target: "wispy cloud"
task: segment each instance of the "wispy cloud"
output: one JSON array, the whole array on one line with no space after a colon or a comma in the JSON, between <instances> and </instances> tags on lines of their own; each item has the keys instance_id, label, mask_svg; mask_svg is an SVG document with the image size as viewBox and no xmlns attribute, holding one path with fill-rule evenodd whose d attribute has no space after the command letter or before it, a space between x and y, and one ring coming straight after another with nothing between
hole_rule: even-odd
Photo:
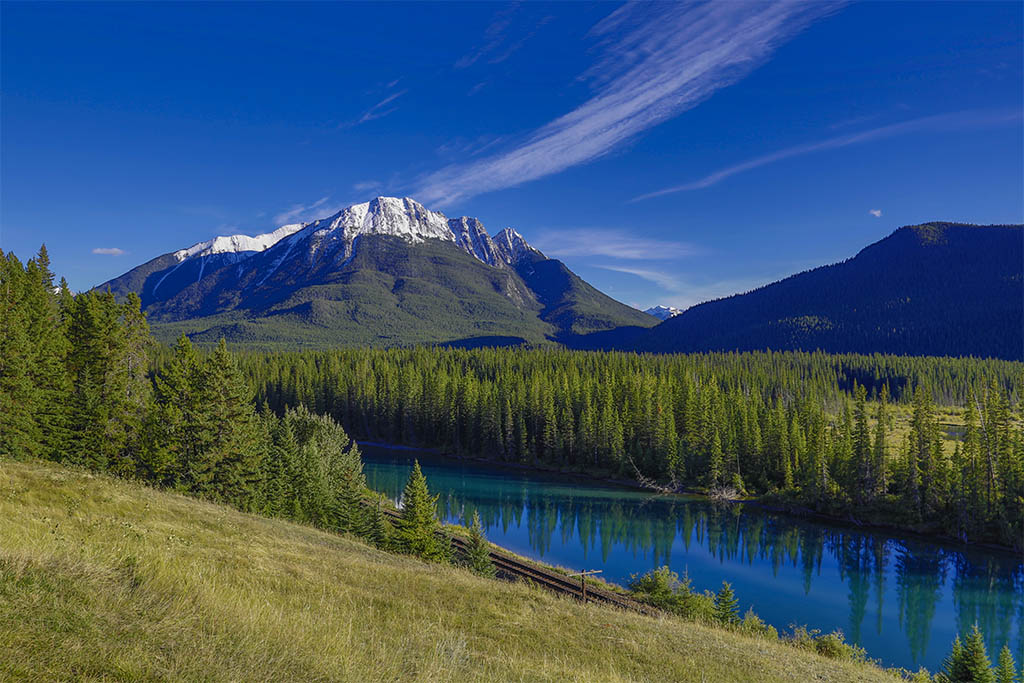
<instances>
[{"instance_id":1,"label":"wispy cloud","mask_svg":"<svg viewBox=\"0 0 1024 683\"><path fill-rule=\"evenodd\" d=\"M120 256L126 254L127 252L121 248L113 247L99 247L91 249L93 254L102 255Z\"/></svg>"},{"instance_id":2,"label":"wispy cloud","mask_svg":"<svg viewBox=\"0 0 1024 683\"><path fill-rule=\"evenodd\" d=\"M288 209L275 215L274 220L276 225L283 225L308 222L320 218L332 215L349 205L330 201L330 197L325 196L309 204L294 204Z\"/></svg>"},{"instance_id":3,"label":"wispy cloud","mask_svg":"<svg viewBox=\"0 0 1024 683\"><path fill-rule=\"evenodd\" d=\"M534 245L546 254L562 258L599 256L636 260L661 260L677 258L693 255L699 251L696 247L683 242L646 238L626 231L605 229L568 229L542 232L532 240Z\"/></svg>"},{"instance_id":4,"label":"wispy cloud","mask_svg":"<svg viewBox=\"0 0 1024 683\"><path fill-rule=\"evenodd\" d=\"M612 271L633 275L653 283L663 290L652 297L653 305L667 305L685 309L700 303L752 290L777 278L755 279L732 279L700 284L692 283L676 273L655 269L616 265L600 265L596 267Z\"/></svg>"},{"instance_id":5,"label":"wispy cloud","mask_svg":"<svg viewBox=\"0 0 1024 683\"><path fill-rule=\"evenodd\" d=\"M355 183L353 186L353 190L359 193L376 192L384 185L379 181L373 180L368 180Z\"/></svg>"},{"instance_id":6,"label":"wispy cloud","mask_svg":"<svg viewBox=\"0 0 1024 683\"><path fill-rule=\"evenodd\" d=\"M356 125L364 123L372 120L381 118L395 111L398 107L393 107L387 108L389 104L408 92L408 89L404 89L388 96L371 107L361 116Z\"/></svg>"},{"instance_id":7,"label":"wispy cloud","mask_svg":"<svg viewBox=\"0 0 1024 683\"><path fill-rule=\"evenodd\" d=\"M602 41L603 56L581 77L595 84L595 95L579 107L535 131L514 149L471 163L450 165L421 179L416 195L426 201L444 204L485 192L521 184L598 158L647 129L701 103L718 90L738 81L767 59L778 46L817 19L840 6L835 3L725 3L678 4L630 3L618 9L591 29L591 36Z\"/></svg>"},{"instance_id":8,"label":"wispy cloud","mask_svg":"<svg viewBox=\"0 0 1024 683\"><path fill-rule=\"evenodd\" d=\"M942 114L919 118L855 133L846 134L821 141L794 146L761 156L724 168L697 180L642 195L631 200L638 201L673 193L707 188L737 174L790 158L820 151L842 148L907 134L923 132L937 132L984 128L1019 123L1022 119L1022 112L1002 110L994 111L972 111Z\"/></svg>"},{"instance_id":9,"label":"wispy cloud","mask_svg":"<svg viewBox=\"0 0 1024 683\"><path fill-rule=\"evenodd\" d=\"M882 215L882 210L878 209L872 209L868 211L869 214L879 219Z\"/></svg>"},{"instance_id":10,"label":"wispy cloud","mask_svg":"<svg viewBox=\"0 0 1024 683\"><path fill-rule=\"evenodd\" d=\"M480 60L492 65L505 61L532 39L541 28L552 20L552 16L545 16L531 28L519 31L513 30L520 3L513 3L497 12L485 31L479 43L455 62L454 67L459 70L468 68ZM510 41L509 37L514 34L520 37Z\"/></svg>"}]
</instances>

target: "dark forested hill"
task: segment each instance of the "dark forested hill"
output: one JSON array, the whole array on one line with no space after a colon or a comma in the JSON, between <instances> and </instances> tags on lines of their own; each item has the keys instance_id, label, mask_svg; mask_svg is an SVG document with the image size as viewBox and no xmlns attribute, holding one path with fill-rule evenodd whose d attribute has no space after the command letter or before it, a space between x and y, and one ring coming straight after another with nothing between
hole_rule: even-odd
<instances>
[{"instance_id":1,"label":"dark forested hill","mask_svg":"<svg viewBox=\"0 0 1024 683\"><path fill-rule=\"evenodd\" d=\"M901 228L846 261L804 272L755 290L696 306L648 331L627 330L610 337L595 334L594 345L652 351L758 350L763 349L990 357L1024 359L1024 283L1024 225L979 226L950 223L931 223Z\"/></svg>"}]
</instances>

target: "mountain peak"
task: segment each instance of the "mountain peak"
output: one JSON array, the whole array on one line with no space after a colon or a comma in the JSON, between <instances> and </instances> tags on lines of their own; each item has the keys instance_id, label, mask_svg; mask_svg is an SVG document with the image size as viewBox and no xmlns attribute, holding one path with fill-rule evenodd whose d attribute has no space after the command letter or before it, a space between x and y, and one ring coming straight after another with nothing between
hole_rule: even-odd
<instances>
[{"instance_id":1,"label":"mountain peak","mask_svg":"<svg viewBox=\"0 0 1024 683\"><path fill-rule=\"evenodd\" d=\"M682 313L683 310L675 307L660 305L645 309L644 312L657 318L663 321L673 317Z\"/></svg>"},{"instance_id":2,"label":"mountain peak","mask_svg":"<svg viewBox=\"0 0 1024 683\"><path fill-rule=\"evenodd\" d=\"M542 253L529 245L523 236L511 227L506 227L494 236L494 241L498 249L499 255L504 262L511 265L517 263L525 257L534 254L543 257Z\"/></svg>"}]
</instances>

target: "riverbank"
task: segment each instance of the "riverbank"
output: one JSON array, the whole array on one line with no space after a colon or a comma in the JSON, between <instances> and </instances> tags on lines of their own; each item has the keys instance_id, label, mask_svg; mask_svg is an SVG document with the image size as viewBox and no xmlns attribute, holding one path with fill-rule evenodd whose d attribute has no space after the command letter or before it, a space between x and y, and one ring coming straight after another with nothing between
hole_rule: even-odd
<instances>
[{"instance_id":1,"label":"riverbank","mask_svg":"<svg viewBox=\"0 0 1024 683\"><path fill-rule=\"evenodd\" d=\"M810 508L803 504L788 500L777 493L728 499L712 497L704 489L677 487L670 491L665 487L647 484L637 480L613 476L609 473L597 473L569 466L557 467L540 463L520 463L482 456L453 454L437 448L416 447L366 440L358 443L374 447L406 451L420 451L455 460L474 462L505 468L511 471L551 474L616 488L646 492L666 496L687 496L700 498L719 505L752 505L768 511L797 518L827 523L861 531L875 531L912 537L918 540L966 549L978 549L1005 554L1017 558L1021 558L1021 550L995 542L965 540L954 535L942 533L931 528L909 527L872 519L858 519L848 514L835 514Z\"/></svg>"},{"instance_id":2,"label":"riverbank","mask_svg":"<svg viewBox=\"0 0 1024 683\"><path fill-rule=\"evenodd\" d=\"M7 601L0 617L0 679L114 678L222 681L245 680L624 681L628 680L727 681L893 681L895 676L867 663L830 659L792 645L674 618L653 617L558 597L523 584L482 579L465 570L380 551L360 541L299 524L247 514L228 507L48 463L0 462L0 591Z\"/></svg>"}]
</instances>

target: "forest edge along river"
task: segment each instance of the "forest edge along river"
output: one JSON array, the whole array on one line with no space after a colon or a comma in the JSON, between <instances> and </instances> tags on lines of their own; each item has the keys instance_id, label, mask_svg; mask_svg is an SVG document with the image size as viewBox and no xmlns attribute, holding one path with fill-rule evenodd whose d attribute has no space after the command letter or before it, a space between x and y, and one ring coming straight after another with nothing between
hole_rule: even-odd
<instances>
[{"instance_id":1,"label":"forest edge along river","mask_svg":"<svg viewBox=\"0 0 1024 683\"><path fill-rule=\"evenodd\" d=\"M606 580L625 586L632 576L663 565L692 580L695 589L717 591L723 580L732 583L743 612L750 608L781 631L797 624L827 632L837 629L885 665L938 670L956 633L979 623L991 654L1007 643L1018 661L1024 660L1024 564L1018 555L983 548L955 546L900 533L799 518L757 505L717 505L700 496L658 494L576 476L504 466L498 463L444 456L434 451L361 443L368 487L398 501L414 460L418 459L433 494L439 494L438 510L444 520L460 524L477 510L490 541L519 555L574 570L601 569Z\"/></svg>"}]
</instances>

